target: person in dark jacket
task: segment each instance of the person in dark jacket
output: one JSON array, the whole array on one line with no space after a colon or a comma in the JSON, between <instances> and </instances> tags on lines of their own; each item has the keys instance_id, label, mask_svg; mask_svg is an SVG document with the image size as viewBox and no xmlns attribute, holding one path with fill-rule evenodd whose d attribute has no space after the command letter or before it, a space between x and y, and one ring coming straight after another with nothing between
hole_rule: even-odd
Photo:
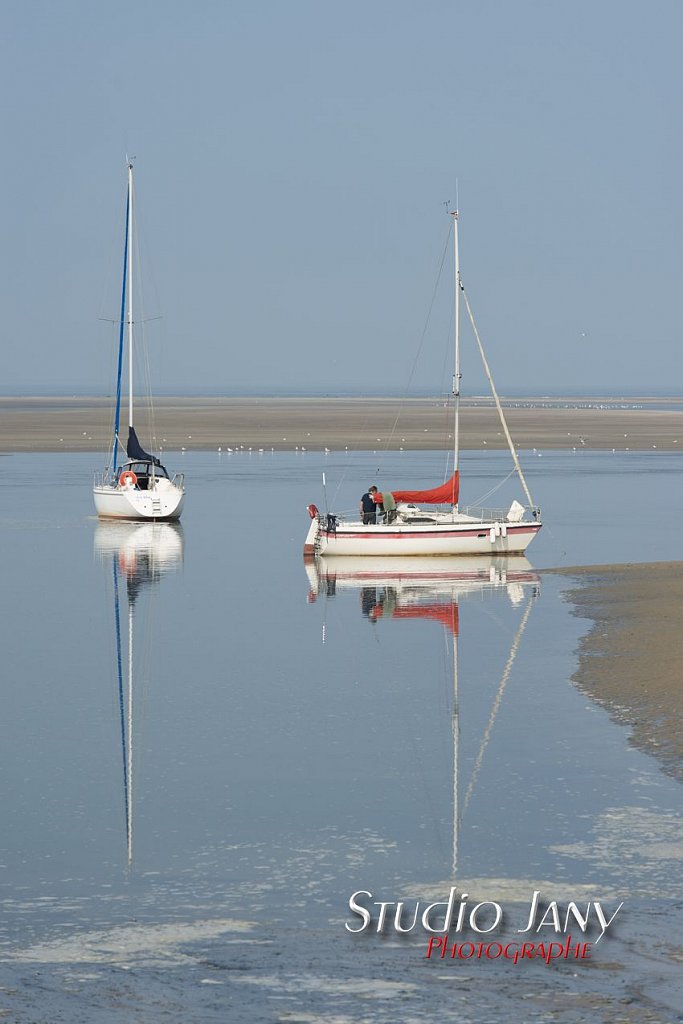
<instances>
[{"instance_id":1,"label":"person in dark jacket","mask_svg":"<svg viewBox=\"0 0 683 1024\"><path fill-rule=\"evenodd\" d=\"M377 492L377 487L373 485L369 487L367 492L362 495L360 503L360 511L362 523L367 525L376 523L376 512L377 506L373 497Z\"/></svg>"}]
</instances>

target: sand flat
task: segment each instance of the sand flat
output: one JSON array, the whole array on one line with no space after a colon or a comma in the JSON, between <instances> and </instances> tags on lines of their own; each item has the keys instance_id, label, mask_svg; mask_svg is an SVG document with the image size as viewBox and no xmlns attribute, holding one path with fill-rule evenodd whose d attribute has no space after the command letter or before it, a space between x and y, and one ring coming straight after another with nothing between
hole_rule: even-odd
<instances>
[{"instance_id":1,"label":"sand flat","mask_svg":"<svg viewBox=\"0 0 683 1024\"><path fill-rule=\"evenodd\" d=\"M580 644L578 668L573 678L582 692L605 708L614 719L631 727L630 743L658 760L667 773L683 781L683 562L662 562L588 567L554 570L573 578L577 585L567 593L577 615L591 619L594 625Z\"/></svg>"},{"instance_id":2,"label":"sand flat","mask_svg":"<svg viewBox=\"0 0 683 1024\"><path fill-rule=\"evenodd\" d=\"M155 400L153 417L142 402L136 416L136 427L143 443L169 450L213 450L220 446L288 450L304 447L310 450L394 450L443 449L452 446L452 413L442 399L344 398L165 398ZM512 435L519 449L676 450L683 445L683 404L676 409L564 407L559 400L541 407L515 406L505 410ZM0 451L6 453L28 451L103 451L109 446L113 420L113 399L101 397L27 397L0 397ZM495 409L490 404L464 402L461 420L461 446L464 450L499 449L506 446Z\"/></svg>"}]
</instances>

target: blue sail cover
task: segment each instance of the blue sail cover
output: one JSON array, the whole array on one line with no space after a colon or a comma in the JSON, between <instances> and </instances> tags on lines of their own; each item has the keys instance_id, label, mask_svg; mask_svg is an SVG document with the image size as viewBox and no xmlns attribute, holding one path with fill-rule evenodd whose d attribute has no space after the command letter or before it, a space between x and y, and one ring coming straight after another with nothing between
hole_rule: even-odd
<instances>
[{"instance_id":1,"label":"blue sail cover","mask_svg":"<svg viewBox=\"0 0 683 1024\"><path fill-rule=\"evenodd\" d=\"M137 461L149 462L160 467L160 460L145 451L141 446L135 431L134 427L130 426L128 440L126 449L128 457L132 460Z\"/></svg>"}]
</instances>

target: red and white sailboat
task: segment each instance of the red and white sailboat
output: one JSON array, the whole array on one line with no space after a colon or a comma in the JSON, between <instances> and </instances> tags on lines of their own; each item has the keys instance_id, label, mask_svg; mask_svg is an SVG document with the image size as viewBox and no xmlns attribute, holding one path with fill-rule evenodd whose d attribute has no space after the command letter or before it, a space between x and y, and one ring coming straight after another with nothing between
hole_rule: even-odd
<instances>
[{"instance_id":1,"label":"red and white sailboat","mask_svg":"<svg viewBox=\"0 0 683 1024\"><path fill-rule=\"evenodd\" d=\"M348 520L341 514L321 514L315 505L307 506L311 520L304 547L304 558L313 558L319 555L367 556L522 555L541 528L540 509L535 506L515 450L460 275L458 236L458 210L451 212L453 220L455 271L455 360L453 380L454 412L454 471L450 479L440 485L424 490L391 489L396 508L391 522L366 524L359 520ZM459 506L459 416L461 371L460 366L460 298L464 301L503 429L527 504L514 500L508 509L475 509Z\"/></svg>"}]
</instances>

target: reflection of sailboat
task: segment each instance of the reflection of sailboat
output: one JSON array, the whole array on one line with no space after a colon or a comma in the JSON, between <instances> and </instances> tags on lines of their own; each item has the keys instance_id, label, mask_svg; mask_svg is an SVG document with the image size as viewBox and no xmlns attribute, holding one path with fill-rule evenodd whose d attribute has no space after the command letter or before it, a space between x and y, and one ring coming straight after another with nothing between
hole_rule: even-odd
<instances>
[{"instance_id":1,"label":"reflection of sailboat","mask_svg":"<svg viewBox=\"0 0 683 1024\"><path fill-rule=\"evenodd\" d=\"M184 474L177 474L171 479L159 459L144 450L140 444L133 423L133 372L134 350L133 285L133 237L134 219L133 166L129 162L123 277L118 362L117 389L112 445L107 470L97 476L93 492L97 515L103 518L156 521L180 519L184 500ZM124 332L128 340L128 436L126 446L127 461L118 470L119 427L124 341Z\"/></svg>"},{"instance_id":2,"label":"reflection of sailboat","mask_svg":"<svg viewBox=\"0 0 683 1024\"><path fill-rule=\"evenodd\" d=\"M539 592L540 578L525 557L488 558L426 558L422 559L321 557L305 565L309 583L309 602L316 602L319 597L332 598L341 593L358 591L361 599L361 612L372 624L387 620L425 619L440 622L453 639L453 694L452 717L453 745L453 822L452 877L457 879L458 861L458 838L461 815L468 803L475 784L533 603ZM523 605L522 614L504 667L464 798L460 794L459 765L459 739L460 735L458 647L459 641L458 602L474 594L503 593L515 608Z\"/></svg>"},{"instance_id":3,"label":"reflection of sailboat","mask_svg":"<svg viewBox=\"0 0 683 1024\"><path fill-rule=\"evenodd\" d=\"M348 520L342 515L322 515L314 504L308 506L311 522L304 546L304 558L320 555L379 556L522 555L541 528L540 510L534 504L513 443L460 275L458 237L458 211L452 211L454 247L455 323L453 389L453 474L445 483L424 490L403 489L384 491L383 503L385 514L383 524L375 523L375 513L364 508L363 521ZM462 508L459 503L460 407L461 361L460 328L460 303L462 295L514 466L524 494L528 504L526 508L515 499L508 509ZM376 495L375 500L382 500L382 495Z\"/></svg>"},{"instance_id":4,"label":"reflection of sailboat","mask_svg":"<svg viewBox=\"0 0 683 1024\"><path fill-rule=\"evenodd\" d=\"M162 577L182 564L184 546L182 529L179 524L159 523L112 522L98 524L95 533L94 550L103 565L111 564L113 582L117 681L121 745L123 764L123 785L128 866L132 866L133 848L133 794L135 737L134 732L134 679L135 657L134 647L136 604L144 591L157 585ZM121 600L123 582L127 601L127 635L125 644L122 633Z\"/></svg>"}]
</instances>

